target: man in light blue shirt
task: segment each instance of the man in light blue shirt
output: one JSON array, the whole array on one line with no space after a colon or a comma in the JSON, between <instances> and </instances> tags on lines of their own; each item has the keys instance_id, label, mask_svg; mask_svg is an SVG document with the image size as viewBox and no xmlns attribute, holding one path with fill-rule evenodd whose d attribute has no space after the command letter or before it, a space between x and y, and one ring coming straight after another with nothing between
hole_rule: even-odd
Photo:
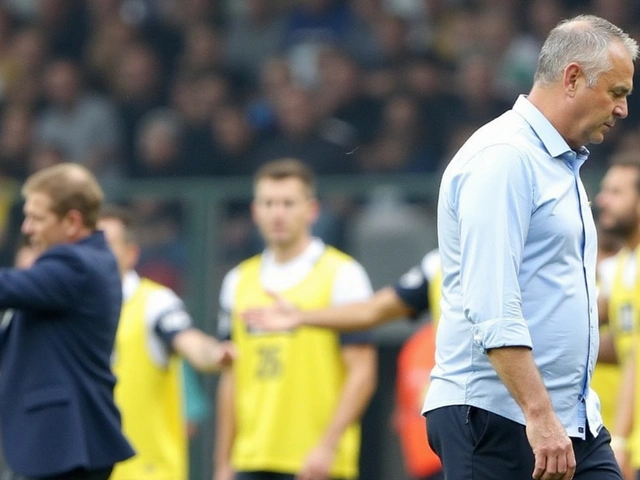
<instances>
[{"instance_id":1,"label":"man in light blue shirt","mask_svg":"<svg viewBox=\"0 0 640 480\"><path fill-rule=\"evenodd\" d=\"M595 284L596 233L589 202L578 173L588 154L585 144L599 143L618 119L625 118L638 48L636 42L616 26L595 16L580 16L560 23L550 34L542 48L531 94L519 98L512 109L475 132L451 161L443 176L438 200L438 232L443 274L441 318L437 336L436 362L424 407L429 425L429 441L442 460L446 479L463 480L543 479L622 480L609 443L610 436L602 427L598 398L588 387L598 351L598 321Z\"/></svg>"}]
</instances>

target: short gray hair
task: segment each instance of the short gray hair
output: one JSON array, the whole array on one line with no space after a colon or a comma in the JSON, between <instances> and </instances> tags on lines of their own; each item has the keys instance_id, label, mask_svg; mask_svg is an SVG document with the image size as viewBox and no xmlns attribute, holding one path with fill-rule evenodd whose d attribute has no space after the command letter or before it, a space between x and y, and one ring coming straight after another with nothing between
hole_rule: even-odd
<instances>
[{"instance_id":1,"label":"short gray hair","mask_svg":"<svg viewBox=\"0 0 640 480\"><path fill-rule=\"evenodd\" d=\"M542 47L534 80L536 84L547 86L559 80L566 66L573 62L578 63L584 71L589 88L595 86L598 76L612 68L609 59L609 45L615 41L620 42L627 50L633 61L638 57L638 44L628 34L618 27L604 19L593 15L581 15L561 21L550 33Z\"/></svg>"}]
</instances>

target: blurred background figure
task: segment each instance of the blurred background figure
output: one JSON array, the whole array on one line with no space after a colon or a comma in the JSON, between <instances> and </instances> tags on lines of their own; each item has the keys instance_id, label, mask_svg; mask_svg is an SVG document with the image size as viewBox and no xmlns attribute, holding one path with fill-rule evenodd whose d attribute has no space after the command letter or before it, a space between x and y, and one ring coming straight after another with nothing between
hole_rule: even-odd
<instances>
[{"instance_id":1,"label":"blurred background figure","mask_svg":"<svg viewBox=\"0 0 640 480\"><path fill-rule=\"evenodd\" d=\"M629 402L624 400L623 387L632 388L633 380L624 379L622 372L635 362L634 348L640 314L637 292L640 287L640 252L638 246L640 242L640 161L635 150L612 156L610 166L602 181L601 189L596 199L598 210L598 224L603 234L601 241L605 241L608 235L618 242L619 247L615 255L601 261L599 268L600 291L599 304L602 329L599 359L603 364L615 364L617 372L608 371L608 377L596 379L604 390L604 406L616 440L612 444L621 463L632 477L640 468L640 424L624 418L625 406L630 409ZM635 413L635 402L631 410Z\"/></svg>"},{"instance_id":2,"label":"blurred background figure","mask_svg":"<svg viewBox=\"0 0 640 480\"><path fill-rule=\"evenodd\" d=\"M28 238L21 235L15 254L13 266L17 268L25 269L31 267L41 252L31 245ZM0 440L0 480L12 480L13 475L5 461ZM7 310L3 311L0 317L0 332L7 327L12 317L14 312L11 308Z\"/></svg>"},{"instance_id":3,"label":"blurred background figure","mask_svg":"<svg viewBox=\"0 0 640 480\"><path fill-rule=\"evenodd\" d=\"M118 379L115 390L115 399L122 415L123 431L134 447L136 453L134 457L117 465L111 478L122 480L165 477L185 480L188 476L188 425L185 410L185 392L183 358L199 371L214 372L230 365L235 352L230 345L220 343L193 326L191 318L179 297L170 289L148 279L139 277L135 270L140 255L128 214L112 207L103 210L98 224L116 257L122 277L123 305L113 355L113 369Z\"/></svg>"},{"instance_id":4,"label":"blurred background figure","mask_svg":"<svg viewBox=\"0 0 640 480\"><path fill-rule=\"evenodd\" d=\"M435 334L436 326L432 323L428 323L422 327L409 338L401 348L398 358L398 365L396 385L396 409L394 413L394 424L401 443L406 470L413 480L443 480L440 460L426 443L425 428L423 417L417 413L421 408L426 390L429 384L430 373L435 364Z\"/></svg>"},{"instance_id":5,"label":"blurred background figure","mask_svg":"<svg viewBox=\"0 0 640 480\"><path fill-rule=\"evenodd\" d=\"M371 287L366 272L355 260L311 235L311 227L319 213L314 172L299 160L287 158L266 163L255 174L252 216L265 242L264 252L241 262L226 275L220 293L219 337L233 341L238 350L238 357L232 369L221 374L217 397L216 444L214 452L216 480L258 480L299 478L354 479L358 477L358 461L360 449L360 420L375 389L376 352L367 333L345 334L304 328L294 332L263 332L246 326L240 317L245 308L271 303L267 291L277 291L306 310L364 299L370 295Z\"/></svg>"},{"instance_id":6,"label":"blurred background figure","mask_svg":"<svg viewBox=\"0 0 640 480\"><path fill-rule=\"evenodd\" d=\"M83 164L96 173L103 182L119 177L121 173L120 157L122 148L122 132L120 123L112 104L103 97L92 93L84 88L81 68L74 60L54 60L48 65L44 74L44 90L46 103L36 122L36 143L57 144L72 162Z\"/></svg>"}]
</instances>

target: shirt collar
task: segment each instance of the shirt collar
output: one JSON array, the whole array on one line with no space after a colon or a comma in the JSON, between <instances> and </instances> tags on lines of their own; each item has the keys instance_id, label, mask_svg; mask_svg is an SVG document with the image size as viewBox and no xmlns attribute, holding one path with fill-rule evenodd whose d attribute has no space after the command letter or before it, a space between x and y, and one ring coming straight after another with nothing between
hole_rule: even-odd
<instances>
[{"instance_id":1,"label":"shirt collar","mask_svg":"<svg viewBox=\"0 0 640 480\"><path fill-rule=\"evenodd\" d=\"M309 244L301 254L286 264L293 262L303 262L311 265L315 264L325 251L325 243L319 238L313 237ZM263 253L263 262L266 264L271 264L276 265L275 259L273 251L267 248Z\"/></svg>"},{"instance_id":2,"label":"shirt collar","mask_svg":"<svg viewBox=\"0 0 640 480\"><path fill-rule=\"evenodd\" d=\"M125 275L122 282L123 296L123 300L127 300L131 298L137 289L140 283L140 278L138 274L134 271L130 269Z\"/></svg>"},{"instance_id":3,"label":"shirt collar","mask_svg":"<svg viewBox=\"0 0 640 480\"><path fill-rule=\"evenodd\" d=\"M522 116L529 124L551 156L555 158L562 158L567 160L578 161L581 165L586 160L589 154L589 150L583 146L576 152L572 150L565 140L549 121L528 99L526 95L520 95L513 106L513 110Z\"/></svg>"}]
</instances>

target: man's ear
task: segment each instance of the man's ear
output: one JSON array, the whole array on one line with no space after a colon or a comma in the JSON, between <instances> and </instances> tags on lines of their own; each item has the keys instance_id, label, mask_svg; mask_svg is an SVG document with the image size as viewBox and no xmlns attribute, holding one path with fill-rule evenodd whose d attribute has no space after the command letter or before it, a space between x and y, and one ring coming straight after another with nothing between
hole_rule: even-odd
<instances>
[{"instance_id":1,"label":"man's ear","mask_svg":"<svg viewBox=\"0 0 640 480\"><path fill-rule=\"evenodd\" d=\"M78 210L72 209L63 216L62 222L65 233L66 236L71 239L74 239L78 237L86 227L84 223L84 219L82 215Z\"/></svg>"},{"instance_id":2,"label":"man's ear","mask_svg":"<svg viewBox=\"0 0 640 480\"><path fill-rule=\"evenodd\" d=\"M256 217L256 208L257 208L255 199L253 200L250 205L250 209L252 220L255 224L257 218Z\"/></svg>"},{"instance_id":3,"label":"man's ear","mask_svg":"<svg viewBox=\"0 0 640 480\"><path fill-rule=\"evenodd\" d=\"M311 224L314 224L317 220L320 214L321 209L320 204L320 203L317 199L313 198L310 201L310 218Z\"/></svg>"},{"instance_id":4,"label":"man's ear","mask_svg":"<svg viewBox=\"0 0 640 480\"><path fill-rule=\"evenodd\" d=\"M580 80L584 78L584 73L580 65L576 62L572 62L565 68L563 76L563 86L566 93L571 97L575 95L579 86Z\"/></svg>"},{"instance_id":5,"label":"man's ear","mask_svg":"<svg viewBox=\"0 0 640 480\"><path fill-rule=\"evenodd\" d=\"M137 245L133 244L129 244L127 247L127 262L129 269L135 269L139 261L140 255L140 249Z\"/></svg>"}]
</instances>

